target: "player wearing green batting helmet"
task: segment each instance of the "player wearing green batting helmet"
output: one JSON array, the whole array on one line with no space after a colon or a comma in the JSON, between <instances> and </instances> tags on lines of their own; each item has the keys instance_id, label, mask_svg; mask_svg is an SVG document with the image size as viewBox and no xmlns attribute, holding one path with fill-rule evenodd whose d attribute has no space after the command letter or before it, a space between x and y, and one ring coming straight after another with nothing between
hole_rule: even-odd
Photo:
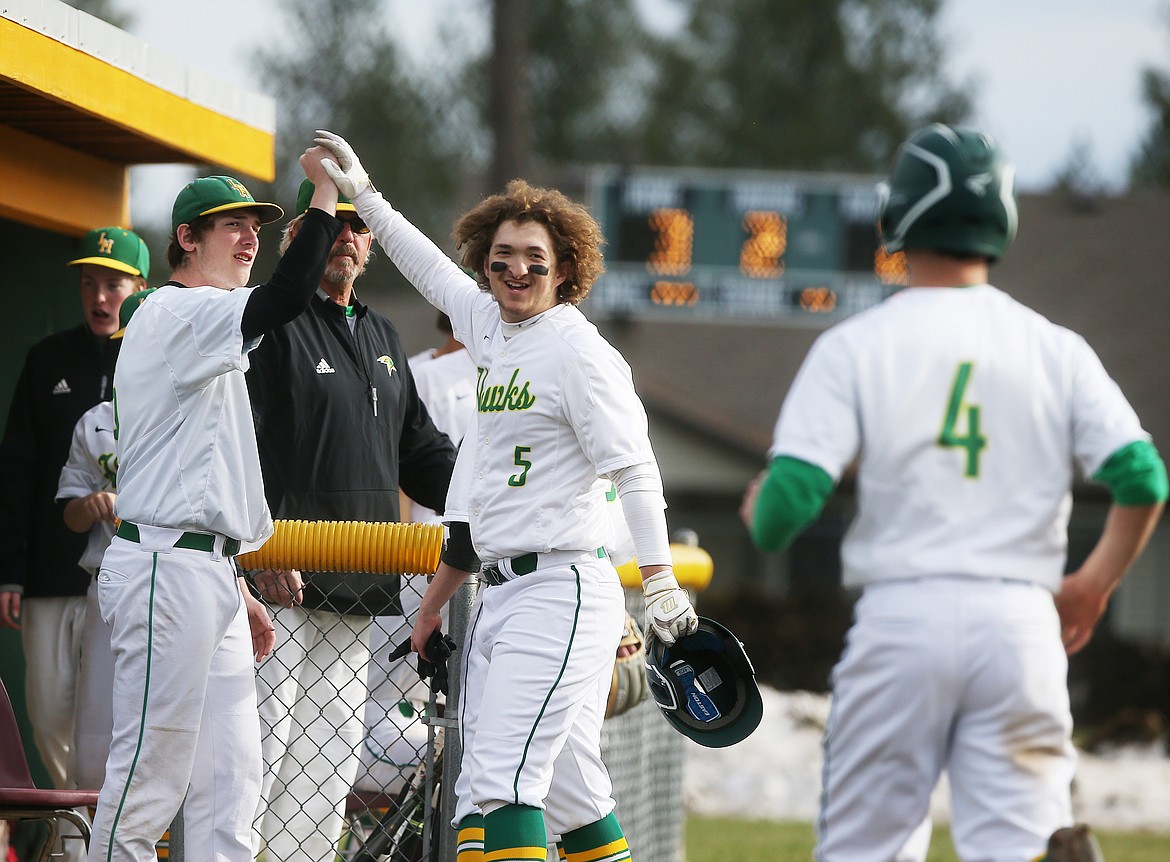
<instances>
[{"instance_id":1,"label":"player wearing green batting helmet","mask_svg":"<svg viewBox=\"0 0 1170 862\"><path fill-rule=\"evenodd\" d=\"M913 134L899 149L889 181L880 187L879 222L883 245L890 254L909 248L926 248L962 257L983 257L993 261L1000 258L1015 237L1018 218L1014 190L1014 169L989 135L972 129L933 124Z\"/></svg>"}]
</instances>

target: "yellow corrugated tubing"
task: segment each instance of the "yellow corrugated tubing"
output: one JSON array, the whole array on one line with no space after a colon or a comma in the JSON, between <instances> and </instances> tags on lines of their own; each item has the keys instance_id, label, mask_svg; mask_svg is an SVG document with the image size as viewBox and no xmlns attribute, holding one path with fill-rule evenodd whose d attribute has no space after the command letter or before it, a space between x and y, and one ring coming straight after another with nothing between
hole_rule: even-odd
<instances>
[{"instance_id":1,"label":"yellow corrugated tubing","mask_svg":"<svg viewBox=\"0 0 1170 862\"><path fill-rule=\"evenodd\" d=\"M305 571L329 571L429 575L435 573L443 545L444 531L441 525L413 523L382 523L342 521L275 520L273 536L259 550L239 555L238 561L245 569L297 569ZM709 583L714 572L711 556L701 548L672 543L673 568L681 586L702 591ZM627 588L640 588L641 578L635 559L617 567L623 584Z\"/></svg>"},{"instance_id":2,"label":"yellow corrugated tubing","mask_svg":"<svg viewBox=\"0 0 1170 862\"><path fill-rule=\"evenodd\" d=\"M240 565L248 569L297 569L307 571L336 571L378 574L433 574L438 566L444 535L442 525L414 523L384 523L344 521L275 520L273 536L260 549L238 556Z\"/></svg>"}]
</instances>

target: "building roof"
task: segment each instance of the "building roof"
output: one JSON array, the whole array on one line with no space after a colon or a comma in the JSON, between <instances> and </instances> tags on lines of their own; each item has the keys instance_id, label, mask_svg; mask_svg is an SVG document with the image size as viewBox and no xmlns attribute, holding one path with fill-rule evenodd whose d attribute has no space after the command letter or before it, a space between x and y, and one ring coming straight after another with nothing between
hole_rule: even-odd
<instances>
[{"instance_id":1,"label":"building roof","mask_svg":"<svg viewBox=\"0 0 1170 862\"><path fill-rule=\"evenodd\" d=\"M127 165L150 163L206 163L267 182L274 178L275 101L178 62L109 24L56 0L11 0L0 6L0 165L6 181L0 188L0 216L62 232L79 234L96 224L128 224Z\"/></svg>"}]
</instances>

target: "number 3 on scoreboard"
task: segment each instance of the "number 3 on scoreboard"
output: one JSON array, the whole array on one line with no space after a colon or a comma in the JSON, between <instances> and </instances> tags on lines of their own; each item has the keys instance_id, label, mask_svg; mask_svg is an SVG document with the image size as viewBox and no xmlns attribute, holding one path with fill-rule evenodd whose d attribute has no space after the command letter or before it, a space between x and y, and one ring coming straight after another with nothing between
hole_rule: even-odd
<instances>
[{"instance_id":1,"label":"number 3 on scoreboard","mask_svg":"<svg viewBox=\"0 0 1170 862\"><path fill-rule=\"evenodd\" d=\"M963 398L972 372L973 362L961 362L958 368L950 394L942 430L938 439L938 445L945 448L959 447L966 450L965 476L975 478L979 477L979 459L981 450L987 446L987 438L981 434L980 418L981 410L979 405L967 404ZM966 433L961 435L958 427L961 418L965 419Z\"/></svg>"}]
</instances>

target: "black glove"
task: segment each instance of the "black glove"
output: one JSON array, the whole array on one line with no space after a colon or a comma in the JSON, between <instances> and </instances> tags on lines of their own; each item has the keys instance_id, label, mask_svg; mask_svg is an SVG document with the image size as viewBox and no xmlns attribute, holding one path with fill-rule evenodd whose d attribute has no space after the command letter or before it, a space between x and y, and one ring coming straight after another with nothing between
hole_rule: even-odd
<instances>
[{"instance_id":1,"label":"black glove","mask_svg":"<svg viewBox=\"0 0 1170 862\"><path fill-rule=\"evenodd\" d=\"M432 633L426 645L426 652L431 656L432 660L425 659L420 653L418 657L418 671L421 681L430 680L430 688L432 692L447 694L449 681L447 665L447 660L453 653L457 645L451 636L442 634L441 629L436 628Z\"/></svg>"}]
</instances>

